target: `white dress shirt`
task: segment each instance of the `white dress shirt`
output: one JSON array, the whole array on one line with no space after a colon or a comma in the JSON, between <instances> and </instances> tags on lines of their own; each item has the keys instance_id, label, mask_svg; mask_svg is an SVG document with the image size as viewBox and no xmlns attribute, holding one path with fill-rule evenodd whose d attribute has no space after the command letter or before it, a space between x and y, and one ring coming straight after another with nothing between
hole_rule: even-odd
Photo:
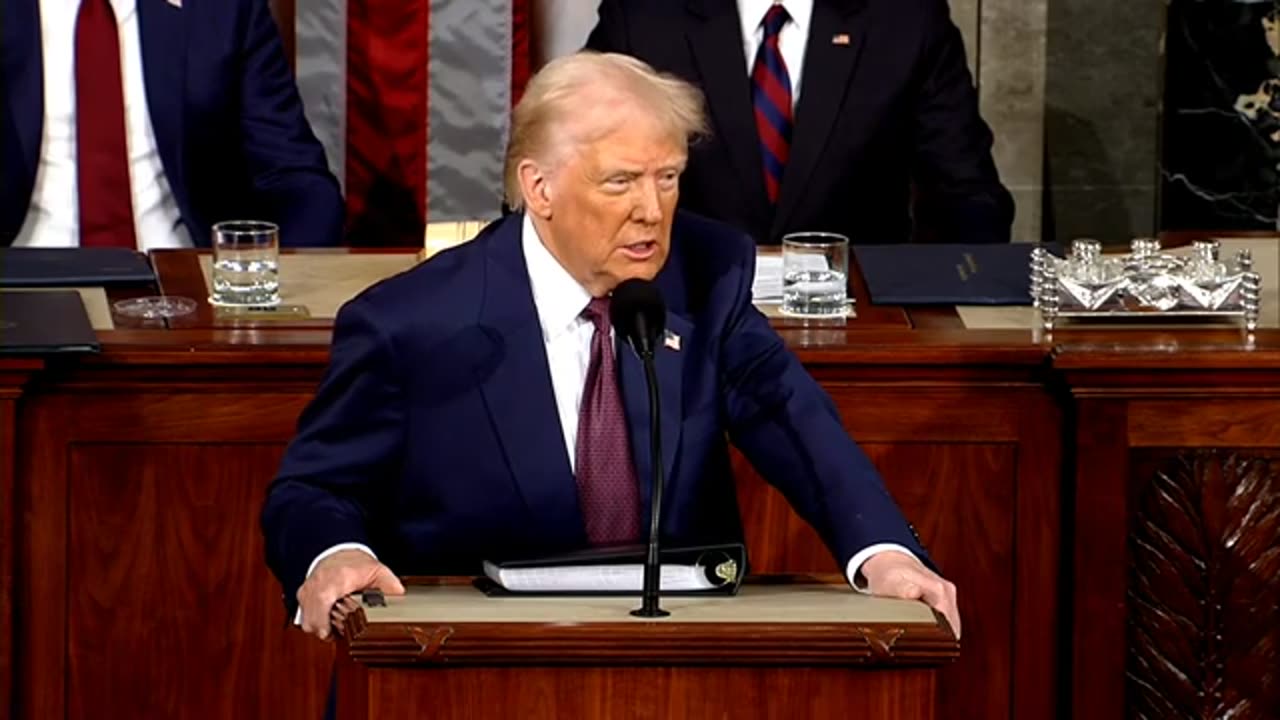
<instances>
[{"instance_id":1,"label":"white dress shirt","mask_svg":"<svg viewBox=\"0 0 1280 720\"><path fill-rule=\"evenodd\" d=\"M791 84L793 109L799 97L805 52L813 8L813 0L738 0L738 7L742 30L747 73L751 74L759 48L763 41L764 29L762 24L768 10L775 4L783 6L791 18L779 32L779 50L786 65Z\"/></svg>"},{"instance_id":2,"label":"white dress shirt","mask_svg":"<svg viewBox=\"0 0 1280 720\"><path fill-rule=\"evenodd\" d=\"M76 133L75 27L80 0L39 0L42 45L44 108L41 148L30 206L14 245L20 247L76 247L80 243ZM150 117L145 90L136 0L110 0L119 28L127 148L136 236L140 250L192 246L162 165Z\"/></svg>"},{"instance_id":3,"label":"white dress shirt","mask_svg":"<svg viewBox=\"0 0 1280 720\"><path fill-rule=\"evenodd\" d=\"M580 316L592 297L549 252L539 238L531 220L526 213L523 220L521 241L535 305L541 327L559 417L570 466L574 468L579 409L588 369L594 324ZM865 584L856 581L857 571L867 559L884 550L897 550L912 556L910 551L900 545L884 543L868 546L853 556L846 567L846 575L850 583L860 591L865 591ZM321 560L341 550L359 549L377 558L370 548L360 543L342 543L326 550L315 558L308 569L308 577ZM300 607L294 621L301 624Z\"/></svg>"}]
</instances>

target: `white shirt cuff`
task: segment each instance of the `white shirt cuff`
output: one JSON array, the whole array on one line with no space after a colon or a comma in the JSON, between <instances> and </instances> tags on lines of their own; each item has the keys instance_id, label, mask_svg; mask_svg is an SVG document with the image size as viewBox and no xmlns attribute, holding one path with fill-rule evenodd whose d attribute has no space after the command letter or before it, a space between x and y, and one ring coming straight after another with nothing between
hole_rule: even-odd
<instances>
[{"instance_id":1,"label":"white shirt cuff","mask_svg":"<svg viewBox=\"0 0 1280 720\"><path fill-rule=\"evenodd\" d=\"M864 563L876 554L887 551L897 551L909 556L918 560L914 553L903 546L893 543L877 543L869 546L856 553L849 561L846 567L846 576L851 586L860 593L869 594L870 590L865 582L858 582L858 573Z\"/></svg>"},{"instance_id":2,"label":"white shirt cuff","mask_svg":"<svg viewBox=\"0 0 1280 720\"><path fill-rule=\"evenodd\" d=\"M361 543L340 543L329 548L318 555L311 563L306 574L306 578L309 578L317 565L326 558L338 552L346 550L359 550L365 552L376 560L376 554L367 546ZM294 617L294 625L301 625L302 621L302 614L300 605Z\"/></svg>"}]
</instances>

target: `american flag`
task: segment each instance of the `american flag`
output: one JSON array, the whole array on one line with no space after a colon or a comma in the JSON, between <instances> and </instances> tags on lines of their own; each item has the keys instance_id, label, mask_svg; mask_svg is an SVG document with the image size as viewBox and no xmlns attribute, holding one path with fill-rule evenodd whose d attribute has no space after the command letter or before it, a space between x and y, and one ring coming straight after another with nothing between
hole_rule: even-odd
<instances>
[{"instance_id":1,"label":"american flag","mask_svg":"<svg viewBox=\"0 0 1280 720\"><path fill-rule=\"evenodd\" d=\"M350 242L359 245L422 245L425 222L489 219L500 214L502 158L507 138L510 110L531 72L529 0L302 0L296 2L292 30L297 80L310 123L323 145L346 196Z\"/></svg>"}]
</instances>

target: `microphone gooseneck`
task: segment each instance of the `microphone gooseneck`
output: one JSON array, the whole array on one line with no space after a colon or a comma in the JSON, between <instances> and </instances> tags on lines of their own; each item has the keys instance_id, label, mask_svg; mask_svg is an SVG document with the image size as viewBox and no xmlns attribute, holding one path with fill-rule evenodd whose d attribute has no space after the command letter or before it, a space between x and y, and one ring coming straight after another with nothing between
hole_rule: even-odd
<instances>
[{"instance_id":1,"label":"microphone gooseneck","mask_svg":"<svg viewBox=\"0 0 1280 720\"><path fill-rule=\"evenodd\" d=\"M641 359L644 368L648 392L650 419L650 447L652 476L651 493L651 517L644 569L641 607L630 612L633 616L650 618L663 617L671 614L660 607L660 539L661 513L664 483L664 469L662 459L659 390L654 359L657 347L665 329L665 304L657 287L650 281L635 279L622 282L614 291L610 305L611 322L619 336L623 337Z\"/></svg>"}]
</instances>

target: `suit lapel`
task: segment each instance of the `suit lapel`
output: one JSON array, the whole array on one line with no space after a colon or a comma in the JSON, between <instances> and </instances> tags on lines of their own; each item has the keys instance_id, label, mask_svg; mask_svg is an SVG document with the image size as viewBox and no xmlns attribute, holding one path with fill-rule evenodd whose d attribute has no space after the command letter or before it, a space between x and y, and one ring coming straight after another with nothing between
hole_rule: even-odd
<instances>
[{"instance_id":1,"label":"suit lapel","mask_svg":"<svg viewBox=\"0 0 1280 720\"><path fill-rule=\"evenodd\" d=\"M797 205L804 195L808 181L823 155L833 126L845 101L852 75L865 43L867 15L860 13L866 0L815 0L806 49L790 157L784 173L778 204L770 236L777 237L785 227ZM835 44L832 39L837 35L848 35L848 43Z\"/></svg>"},{"instance_id":2,"label":"suit lapel","mask_svg":"<svg viewBox=\"0 0 1280 720\"><path fill-rule=\"evenodd\" d=\"M700 75L700 85L706 96L716 136L728 152L749 206L759 213L767 213L768 202L762 174L762 162L751 97L751 89L743 47L742 31L735 3L709 0L689 0L688 11L691 16L687 39Z\"/></svg>"},{"instance_id":3,"label":"suit lapel","mask_svg":"<svg viewBox=\"0 0 1280 720\"><path fill-rule=\"evenodd\" d=\"M44 107L41 26L37 0L0 0L0 81L5 91L4 102L14 136L3 140L0 149L11 148L19 154L17 158L0 158L4 162L3 173L20 172L16 177L34 178L40 146ZM23 210L28 199L22 198Z\"/></svg>"},{"instance_id":4,"label":"suit lapel","mask_svg":"<svg viewBox=\"0 0 1280 720\"><path fill-rule=\"evenodd\" d=\"M137 8L144 80L149 111L158 149L167 179L176 192L184 186L183 147L182 143L184 118L186 57L186 15L183 9L164 0L137 0Z\"/></svg>"},{"instance_id":5,"label":"suit lapel","mask_svg":"<svg viewBox=\"0 0 1280 720\"><path fill-rule=\"evenodd\" d=\"M642 362L629 345L619 340L616 346L620 382L630 434L632 454L641 493L642 521L642 536L647 539L652 508L650 504L653 477L650 445L651 439L647 384ZM661 422L661 445L665 483L664 497L669 501L673 496L673 472L681 435L683 407L682 403L683 351L663 344L655 353L655 366L659 387L659 399ZM681 348L689 342L693 326L687 319L668 310L666 319L668 332L681 339L678 344Z\"/></svg>"},{"instance_id":6,"label":"suit lapel","mask_svg":"<svg viewBox=\"0 0 1280 720\"><path fill-rule=\"evenodd\" d=\"M530 512L530 521L541 528L549 546L580 547L587 542L573 475L565 447L541 329L521 246L522 214L510 214L490 239L479 324L492 332L499 357L495 371L481 387L482 396L516 484Z\"/></svg>"}]
</instances>

